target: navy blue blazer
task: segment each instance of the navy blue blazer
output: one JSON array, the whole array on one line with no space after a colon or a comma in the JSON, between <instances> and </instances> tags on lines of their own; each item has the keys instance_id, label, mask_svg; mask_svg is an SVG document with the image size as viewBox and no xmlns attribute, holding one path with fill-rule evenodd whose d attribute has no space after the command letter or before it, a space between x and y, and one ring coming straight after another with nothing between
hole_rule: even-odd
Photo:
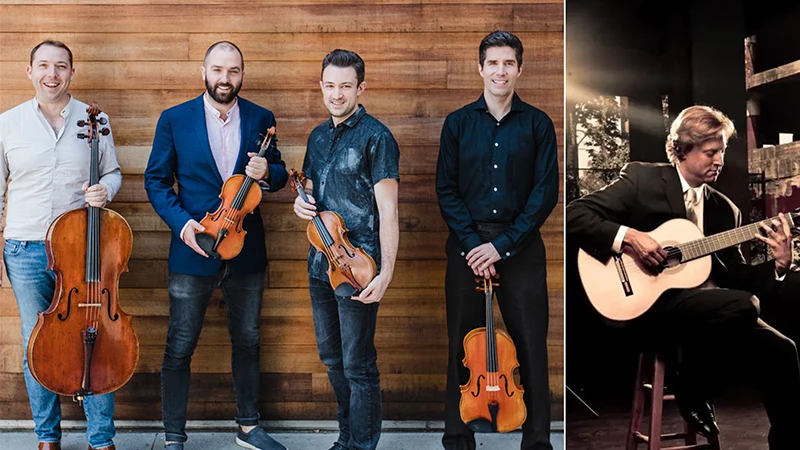
<instances>
[{"instance_id":1,"label":"navy blue blazer","mask_svg":"<svg viewBox=\"0 0 800 450\"><path fill-rule=\"evenodd\" d=\"M180 239L180 232L190 219L200 222L206 213L216 211L221 202L220 195L223 183L208 142L203 99L202 95L197 98L163 111L157 125L151 153L144 175L144 183L148 198L155 210L172 230L169 257L169 270L178 273L202 276L214 274L220 269L223 261L204 257L198 254ZM265 135L268 128L277 125L273 113L266 109L239 97L238 102L241 118L241 146L234 173L242 175L249 160L246 153L259 151L260 134ZM265 270L267 260L264 231L259 207L252 214L248 214L243 221L243 228L247 231L242 251L231 262L233 270L241 275ZM268 161L270 177L268 191L276 191L284 187L289 177L274 138L266 157ZM178 183L178 193L173 187L176 178Z\"/></svg>"}]
</instances>

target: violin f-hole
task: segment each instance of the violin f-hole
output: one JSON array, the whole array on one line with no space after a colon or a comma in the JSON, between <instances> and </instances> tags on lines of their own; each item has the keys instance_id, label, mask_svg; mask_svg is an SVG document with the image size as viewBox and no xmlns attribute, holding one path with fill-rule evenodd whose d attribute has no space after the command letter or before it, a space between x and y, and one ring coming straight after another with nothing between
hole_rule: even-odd
<instances>
[{"instance_id":1,"label":"violin f-hole","mask_svg":"<svg viewBox=\"0 0 800 450\"><path fill-rule=\"evenodd\" d=\"M508 389L509 384L508 379L505 374L502 374L499 378L505 382L505 387L504 385L506 395L511 398L514 394L514 392L509 392L509 387Z\"/></svg>"},{"instance_id":2,"label":"violin f-hole","mask_svg":"<svg viewBox=\"0 0 800 450\"><path fill-rule=\"evenodd\" d=\"M63 316L60 312L57 316L59 320L64 321L69 317L71 310L71 298L73 293L77 295L79 291L78 290L77 288L72 288L69 293L68 295L67 306L67 312L66 316Z\"/></svg>"},{"instance_id":3,"label":"violin f-hole","mask_svg":"<svg viewBox=\"0 0 800 450\"><path fill-rule=\"evenodd\" d=\"M485 378L485 376L481 374L481 375L478 376L476 388L475 392L472 392L473 397L478 397L480 394L480 383L482 378Z\"/></svg>"},{"instance_id":4,"label":"violin f-hole","mask_svg":"<svg viewBox=\"0 0 800 450\"><path fill-rule=\"evenodd\" d=\"M339 247L340 248L351 258L355 258L355 254L351 253L344 245L340 244Z\"/></svg>"}]
</instances>

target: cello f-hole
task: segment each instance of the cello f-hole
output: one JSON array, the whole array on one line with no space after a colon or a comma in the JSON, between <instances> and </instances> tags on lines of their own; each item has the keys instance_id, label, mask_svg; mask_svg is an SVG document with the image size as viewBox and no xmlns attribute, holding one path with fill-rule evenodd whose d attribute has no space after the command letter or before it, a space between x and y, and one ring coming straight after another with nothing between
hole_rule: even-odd
<instances>
[{"instance_id":1,"label":"cello f-hole","mask_svg":"<svg viewBox=\"0 0 800 450\"><path fill-rule=\"evenodd\" d=\"M57 316L59 320L64 321L68 318L71 312L71 298L73 293L77 295L78 293L78 289L76 288L72 288L69 293L68 295L67 306L67 312L66 316L63 316L60 312Z\"/></svg>"},{"instance_id":2,"label":"cello f-hole","mask_svg":"<svg viewBox=\"0 0 800 450\"><path fill-rule=\"evenodd\" d=\"M110 320L114 321L118 320L119 316L118 314L114 314L112 317L111 310L111 304L110 293L108 289L109 288L105 288L101 291L101 295L105 295L106 297L107 307L108 311L107 313Z\"/></svg>"}]
</instances>

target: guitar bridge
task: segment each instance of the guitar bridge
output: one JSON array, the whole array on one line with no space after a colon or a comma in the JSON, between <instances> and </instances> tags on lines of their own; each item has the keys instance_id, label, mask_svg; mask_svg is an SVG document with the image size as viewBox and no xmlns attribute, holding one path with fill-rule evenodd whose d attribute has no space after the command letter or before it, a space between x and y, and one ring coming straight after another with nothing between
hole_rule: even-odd
<instances>
[{"instance_id":1,"label":"guitar bridge","mask_svg":"<svg viewBox=\"0 0 800 450\"><path fill-rule=\"evenodd\" d=\"M632 296L633 292L629 277L625 268L624 263L620 255L614 255L614 264L617 270L618 276L624 292L626 296Z\"/></svg>"}]
</instances>

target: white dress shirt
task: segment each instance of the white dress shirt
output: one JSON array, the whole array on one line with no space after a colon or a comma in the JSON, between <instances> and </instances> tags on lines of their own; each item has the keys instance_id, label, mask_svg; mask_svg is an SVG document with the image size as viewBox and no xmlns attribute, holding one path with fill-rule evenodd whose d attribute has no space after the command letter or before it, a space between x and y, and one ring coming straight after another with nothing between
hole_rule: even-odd
<instances>
[{"instance_id":1,"label":"white dress shirt","mask_svg":"<svg viewBox=\"0 0 800 450\"><path fill-rule=\"evenodd\" d=\"M84 207L85 203L85 194L82 189L83 184L89 180L91 149L86 139L78 139L78 133L87 133L88 126L78 127L77 121L89 119L86 110L88 105L71 97L68 103L61 113L65 124L57 134L45 118L35 98L0 115L0 212L7 202L4 238L19 240L44 240L49 226L61 213ZM100 182L107 187L109 201L116 195L121 186L122 178L114 147L113 136L99 136L99 166ZM109 117L102 112L98 117ZM111 129L109 124L101 127Z\"/></svg>"}]
</instances>

